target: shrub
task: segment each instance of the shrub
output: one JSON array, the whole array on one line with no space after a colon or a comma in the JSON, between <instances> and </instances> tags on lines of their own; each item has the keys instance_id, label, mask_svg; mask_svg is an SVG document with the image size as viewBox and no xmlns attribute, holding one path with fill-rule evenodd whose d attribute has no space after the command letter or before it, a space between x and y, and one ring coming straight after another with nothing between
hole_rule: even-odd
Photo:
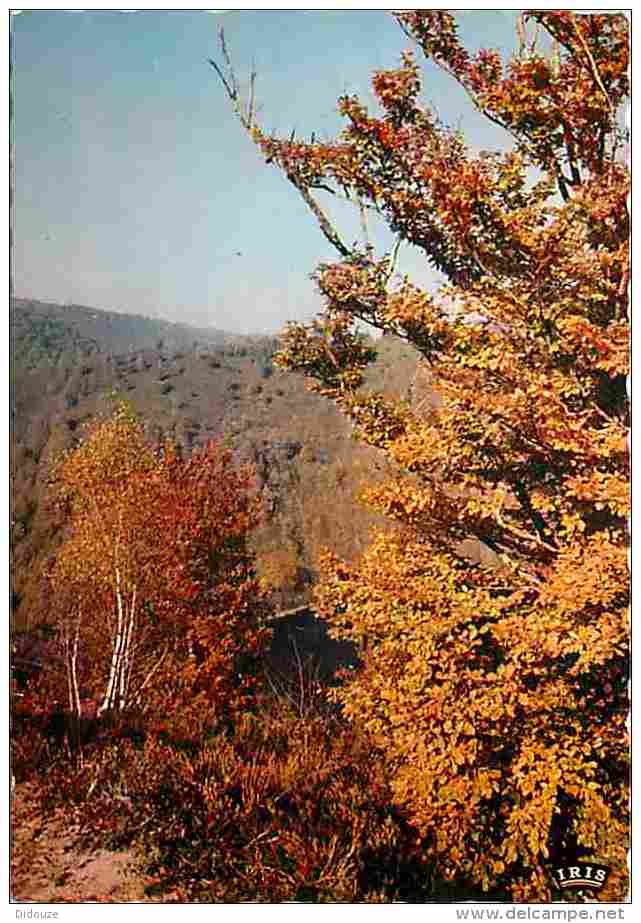
<instances>
[{"instance_id":1,"label":"shrub","mask_svg":"<svg viewBox=\"0 0 641 923\"><path fill-rule=\"evenodd\" d=\"M417 833L390 804L383 764L366 743L336 717L319 714L300 716L281 703L241 717L233 728L198 739L157 728L141 742L119 740L85 754L84 763L64 778L56 777L56 789L76 801L86 832L112 848L137 844L145 858L145 873L156 879L158 892L170 890L186 901L243 902L342 902L426 899L434 894L435 883L420 848Z\"/></svg>"}]
</instances>

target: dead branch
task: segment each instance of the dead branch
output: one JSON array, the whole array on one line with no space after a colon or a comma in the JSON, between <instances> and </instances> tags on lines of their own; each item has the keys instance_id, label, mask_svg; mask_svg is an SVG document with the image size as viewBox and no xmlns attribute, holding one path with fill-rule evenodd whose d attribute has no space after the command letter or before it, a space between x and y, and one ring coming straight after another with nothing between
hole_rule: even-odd
<instances>
[{"instance_id":1,"label":"dead branch","mask_svg":"<svg viewBox=\"0 0 641 923\"><path fill-rule=\"evenodd\" d=\"M240 95L234 68L227 47L222 27L219 31L219 40L224 66L220 66L214 59L207 60L218 76L242 126L254 140L257 132L263 136L255 121L256 107L255 85L257 73L254 67L251 74L248 104L244 105ZM330 244L344 257L348 257L352 254L350 248L346 246L324 211L310 193L308 185L292 171L285 171L288 179L295 187L317 220L323 234Z\"/></svg>"}]
</instances>

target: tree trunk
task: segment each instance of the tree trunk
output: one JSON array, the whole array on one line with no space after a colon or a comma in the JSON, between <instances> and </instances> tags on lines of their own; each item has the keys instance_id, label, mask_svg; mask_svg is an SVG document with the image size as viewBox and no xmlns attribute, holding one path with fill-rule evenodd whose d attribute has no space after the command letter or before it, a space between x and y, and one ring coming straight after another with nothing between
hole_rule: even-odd
<instances>
[{"instance_id":1,"label":"tree trunk","mask_svg":"<svg viewBox=\"0 0 641 923\"><path fill-rule=\"evenodd\" d=\"M123 643L123 637L125 628L121 584L120 569L116 566L116 595L117 617L116 632L113 644L113 650L107 686L103 700L97 712L100 717L104 712L113 708L115 696L115 692L121 666Z\"/></svg>"}]
</instances>

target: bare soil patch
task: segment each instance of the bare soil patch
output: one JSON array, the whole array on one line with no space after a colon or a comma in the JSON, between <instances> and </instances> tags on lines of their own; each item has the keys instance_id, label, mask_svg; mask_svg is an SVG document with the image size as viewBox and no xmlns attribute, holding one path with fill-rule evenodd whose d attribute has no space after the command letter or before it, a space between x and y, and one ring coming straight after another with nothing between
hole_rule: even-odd
<instances>
[{"instance_id":1,"label":"bare soil patch","mask_svg":"<svg viewBox=\"0 0 641 923\"><path fill-rule=\"evenodd\" d=\"M131 851L113 852L108 850L88 848L80 843L80 827L72 812L61 809L49 816L44 816L39 804L37 787L26 782L16 786L11 808L11 893L13 901L30 903L127 902L171 902L171 895L149 897L146 888L154 883L140 871L135 855Z\"/></svg>"}]
</instances>

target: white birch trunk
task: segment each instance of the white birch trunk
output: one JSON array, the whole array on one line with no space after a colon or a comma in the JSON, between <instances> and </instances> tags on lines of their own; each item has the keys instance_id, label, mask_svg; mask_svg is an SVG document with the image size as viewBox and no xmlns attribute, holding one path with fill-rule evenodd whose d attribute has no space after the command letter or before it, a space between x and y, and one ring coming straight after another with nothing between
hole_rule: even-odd
<instances>
[{"instance_id":1,"label":"white birch trunk","mask_svg":"<svg viewBox=\"0 0 641 923\"><path fill-rule=\"evenodd\" d=\"M126 618L126 624L124 636L124 640L119 677L119 708L124 709L127 705L129 686L131 674L133 653L133 639L135 619L136 591L136 587L134 587L128 614Z\"/></svg>"},{"instance_id":2,"label":"white birch trunk","mask_svg":"<svg viewBox=\"0 0 641 923\"><path fill-rule=\"evenodd\" d=\"M71 626L68 624L64 625L63 632L63 641L66 670L68 693L69 714L75 713L79 719L81 711L78 678L77 677L77 662L80 628L80 624L82 615L79 611L76 620L74 637L72 641L71 634Z\"/></svg>"},{"instance_id":3,"label":"white birch trunk","mask_svg":"<svg viewBox=\"0 0 641 923\"><path fill-rule=\"evenodd\" d=\"M80 611L77 618L75 635L72 648L70 654L70 684L73 695L73 699L72 712L74 710L79 720L81 717L81 707L77 669L78 647L79 643L80 625L82 615Z\"/></svg>"},{"instance_id":4,"label":"white birch trunk","mask_svg":"<svg viewBox=\"0 0 641 923\"><path fill-rule=\"evenodd\" d=\"M104 712L113 708L116 686L121 665L124 625L124 617L121 585L120 568L116 565L116 594L117 616L116 633L113 643L113 648L109 676L107 686L103 700L97 712L98 716L102 715Z\"/></svg>"},{"instance_id":5,"label":"white birch trunk","mask_svg":"<svg viewBox=\"0 0 641 923\"><path fill-rule=\"evenodd\" d=\"M136 598L136 594L134 594L134 599L132 602L131 619L131 623L130 627L131 635L128 651L127 676L126 679L126 694L127 704L133 704L133 699L131 689L133 670L135 663L139 645L137 635L138 631L137 610L134 605Z\"/></svg>"}]
</instances>

